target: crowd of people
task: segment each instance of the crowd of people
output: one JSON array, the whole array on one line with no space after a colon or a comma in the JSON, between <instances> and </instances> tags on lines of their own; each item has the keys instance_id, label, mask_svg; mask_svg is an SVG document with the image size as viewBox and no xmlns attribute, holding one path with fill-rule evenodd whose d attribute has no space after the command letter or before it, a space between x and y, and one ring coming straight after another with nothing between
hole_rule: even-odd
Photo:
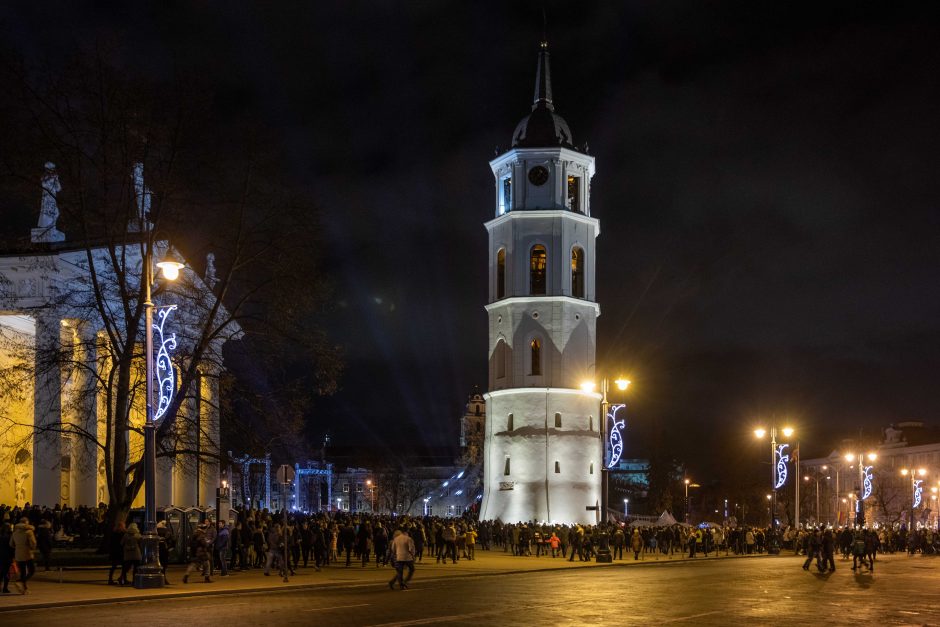
<instances>
[{"instance_id":1,"label":"crowd of people","mask_svg":"<svg viewBox=\"0 0 940 627\"><path fill-rule=\"evenodd\" d=\"M609 550L612 560L682 555L692 558L716 553L761 554L770 548L771 530L758 527L739 527L606 523L595 525L568 525L474 520L470 517L454 518L393 516L343 512L309 514L246 509L231 523L205 520L194 529L185 547L177 547L178 532L161 520L157 526L159 553L165 583L170 583L165 573L172 549L188 563L182 581L187 584L194 575L210 583L213 576L227 577L232 570L262 569L265 575L293 576L298 568L393 566L397 572L388 585L406 587L415 565L426 559L445 564L476 559L476 549L501 551L514 556L588 561ZM3 593L9 593L11 580L25 595L39 556L39 565L50 569L53 546L106 546L110 557L109 585L130 585L142 561L141 531L136 523L120 523L108 530L104 504L96 508L40 507L13 508L0 505L0 569ZM836 551L853 560L853 569L873 570L877 553L903 551L933 553L940 545L940 532L924 527L909 535L904 527L875 529L785 528L777 533L783 548L807 556L802 567L808 570L815 559L817 570L834 572Z\"/></svg>"}]
</instances>

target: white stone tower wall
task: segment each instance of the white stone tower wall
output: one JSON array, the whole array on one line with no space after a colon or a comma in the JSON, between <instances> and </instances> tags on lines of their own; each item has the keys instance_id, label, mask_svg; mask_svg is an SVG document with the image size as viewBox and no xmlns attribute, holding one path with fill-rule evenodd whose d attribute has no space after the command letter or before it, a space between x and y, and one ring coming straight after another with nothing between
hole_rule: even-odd
<instances>
[{"instance_id":1,"label":"white stone tower wall","mask_svg":"<svg viewBox=\"0 0 940 627\"><path fill-rule=\"evenodd\" d=\"M488 362L489 368L484 455L484 493L480 518L512 522L534 520L551 522L592 524L597 522L602 462L600 396L582 391L580 384L595 377L596 321L601 311L595 300L595 240L600 231L598 221L590 216L590 180L594 172L594 157L561 146L545 148L514 148L490 163L496 182L496 217L485 225L489 234ZM545 293L533 295L529 254L535 244L546 248ZM583 251L583 293L574 292L572 276L572 251L577 246ZM569 174L580 179L577 211L571 210L567 182ZM542 343L539 371L533 369L531 343L534 337ZM535 167L545 168L548 178L541 184L533 183L528 174ZM499 251L505 253L504 281L500 289ZM505 198L506 180L511 181L512 199Z\"/></svg>"}]
</instances>

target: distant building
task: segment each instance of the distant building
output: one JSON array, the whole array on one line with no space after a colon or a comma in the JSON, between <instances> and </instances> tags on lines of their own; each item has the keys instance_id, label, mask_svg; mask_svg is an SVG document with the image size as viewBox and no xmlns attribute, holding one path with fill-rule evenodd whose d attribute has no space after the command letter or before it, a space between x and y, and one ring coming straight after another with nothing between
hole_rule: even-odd
<instances>
[{"instance_id":1,"label":"distant building","mask_svg":"<svg viewBox=\"0 0 940 627\"><path fill-rule=\"evenodd\" d=\"M940 487L940 430L929 428L921 421L908 421L890 425L884 429L879 441L868 443L848 439L826 457L801 460L799 481L801 481L800 518L802 522L834 524L853 524L856 516L856 502L860 501L866 524L909 525L912 512L915 525L938 525L938 491ZM863 455L863 463L859 469L858 454Z\"/></svg>"}]
</instances>

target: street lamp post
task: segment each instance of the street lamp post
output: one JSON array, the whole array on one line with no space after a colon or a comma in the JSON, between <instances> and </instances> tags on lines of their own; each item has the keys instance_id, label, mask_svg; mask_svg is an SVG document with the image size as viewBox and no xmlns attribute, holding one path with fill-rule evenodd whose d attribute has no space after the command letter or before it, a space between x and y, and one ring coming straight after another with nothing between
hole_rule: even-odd
<instances>
[{"instance_id":1,"label":"street lamp post","mask_svg":"<svg viewBox=\"0 0 940 627\"><path fill-rule=\"evenodd\" d=\"M141 563L136 572L134 579L134 588L156 588L164 586L164 578L159 558L159 537L156 531L155 485L156 443L156 429L153 405L154 358L153 349L153 318L152 285L153 281L151 232L148 220L144 220L148 226L146 233L147 239L145 243L141 277L144 289L145 329L145 394L146 416L143 432L144 440L144 452L145 530L141 540ZM169 280L175 280L184 265L170 255L158 264L164 277Z\"/></svg>"},{"instance_id":2,"label":"street lamp post","mask_svg":"<svg viewBox=\"0 0 940 627\"><path fill-rule=\"evenodd\" d=\"M608 479L609 473L607 457L608 423L608 413L610 405L608 399L609 379L605 376L601 381L601 417L604 427L600 429L601 443L601 497L599 521L606 521L608 504ZM623 377L618 377L614 382L618 390L625 391L631 382ZM593 392L595 385L593 381L588 381L581 384L581 389L588 393ZM616 425L612 425L610 428L617 429Z\"/></svg>"},{"instance_id":3,"label":"street lamp post","mask_svg":"<svg viewBox=\"0 0 940 627\"><path fill-rule=\"evenodd\" d=\"M845 460L850 463L856 463L858 467L858 483L855 488L855 506L856 510L855 527L863 527L865 523L864 501L871 495L872 489L872 484L871 465L865 466L866 456L868 460L874 462L877 458L877 454L873 452L866 454L862 452L850 453L845 455Z\"/></svg>"},{"instance_id":4,"label":"street lamp post","mask_svg":"<svg viewBox=\"0 0 940 627\"><path fill-rule=\"evenodd\" d=\"M777 445L777 429L775 425L770 428L772 492L770 496L771 516L771 536L768 553L779 553L779 541L777 537L776 512L776 498L777 490L785 484L787 477L786 463L789 459L789 455L785 455L783 451L790 445L786 444ZM794 431L791 427L785 427L780 432L787 438L792 436ZM754 431L756 437L760 439L768 432L764 429L759 428Z\"/></svg>"},{"instance_id":5,"label":"street lamp post","mask_svg":"<svg viewBox=\"0 0 940 627\"><path fill-rule=\"evenodd\" d=\"M628 517L628 513L629 499L624 499L624 519L626 520Z\"/></svg>"},{"instance_id":6,"label":"street lamp post","mask_svg":"<svg viewBox=\"0 0 940 627\"><path fill-rule=\"evenodd\" d=\"M371 513L375 515L375 506L374 491L375 487L372 480L370 478L366 483L370 490L371 509Z\"/></svg>"},{"instance_id":7,"label":"street lamp post","mask_svg":"<svg viewBox=\"0 0 940 627\"><path fill-rule=\"evenodd\" d=\"M923 477L927 474L927 470L923 468L916 469L912 468L903 468L901 471L902 476L910 476L911 480L912 495L911 499L910 516L908 523L908 535L914 532L914 514L915 508L921 504L922 498L922 489L923 480L916 477Z\"/></svg>"}]
</instances>

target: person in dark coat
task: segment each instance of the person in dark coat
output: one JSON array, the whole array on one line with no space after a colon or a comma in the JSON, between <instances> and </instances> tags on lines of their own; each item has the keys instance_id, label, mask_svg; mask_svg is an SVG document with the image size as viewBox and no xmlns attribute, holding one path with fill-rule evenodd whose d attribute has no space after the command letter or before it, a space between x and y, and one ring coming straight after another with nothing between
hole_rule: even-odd
<instances>
[{"instance_id":1,"label":"person in dark coat","mask_svg":"<svg viewBox=\"0 0 940 627\"><path fill-rule=\"evenodd\" d=\"M3 523L0 529L0 582L2 582L2 593L7 594L11 592L9 588L9 573L11 566L14 561L14 549L11 544L12 535L13 529L11 524L7 523Z\"/></svg>"},{"instance_id":2,"label":"person in dark coat","mask_svg":"<svg viewBox=\"0 0 940 627\"><path fill-rule=\"evenodd\" d=\"M122 585L128 585L127 576L128 571L132 569L132 576L136 576L136 573L141 561L142 555L140 544L141 536L138 527L136 523L131 523L122 538L122 547L123 559L121 575Z\"/></svg>"},{"instance_id":3,"label":"person in dark coat","mask_svg":"<svg viewBox=\"0 0 940 627\"><path fill-rule=\"evenodd\" d=\"M51 557L53 546L53 527L50 521L47 519L41 521L36 531L37 539L37 547L40 554L44 569L44 571L49 571L51 567Z\"/></svg>"},{"instance_id":4,"label":"person in dark coat","mask_svg":"<svg viewBox=\"0 0 940 627\"><path fill-rule=\"evenodd\" d=\"M117 584L122 585L124 582L120 579L115 583L113 576L115 571L123 566L123 537L126 532L126 528L124 522L118 522L112 532L109 545L109 554L111 565L108 577L108 584L113 585Z\"/></svg>"}]
</instances>

